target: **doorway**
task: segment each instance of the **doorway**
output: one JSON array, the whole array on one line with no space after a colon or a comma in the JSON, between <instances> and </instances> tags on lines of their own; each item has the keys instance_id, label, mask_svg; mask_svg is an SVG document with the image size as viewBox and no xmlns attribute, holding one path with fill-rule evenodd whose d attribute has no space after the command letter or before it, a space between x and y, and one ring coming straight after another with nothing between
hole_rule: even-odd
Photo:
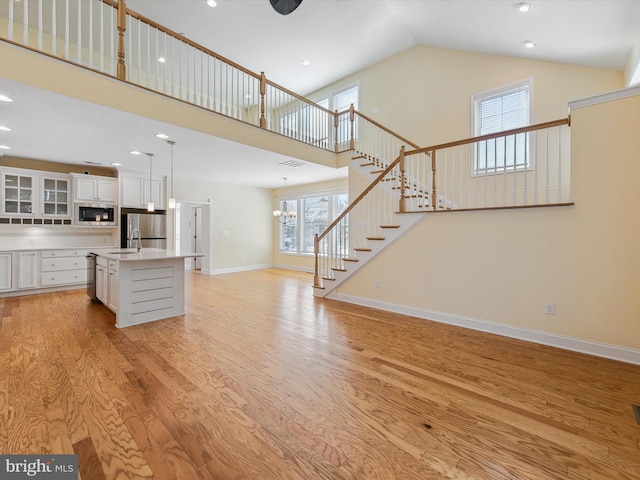
<instances>
[{"instance_id":1,"label":"doorway","mask_svg":"<svg viewBox=\"0 0 640 480\"><path fill-rule=\"evenodd\" d=\"M191 213L190 230L192 241L192 253L202 253L202 238L203 234L202 209L201 205L191 206ZM202 257L193 257L192 262L192 270L201 270Z\"/></svg>"},{"instance_id":2,"label":"doorway","mask_svg":"<svg viewBox=\"0 0 640 480\"><path fill-rule=\"evenodd\" d=\"M211 249L210 238L210 229L211 221L210 217L211 207L209 203L186 201L176 201L175 218L175 243L177 252L200 253L204 254L204 257L185 257L185 269L200 270L204 273L209 273L210 267L210 253Z\"/></svg>"}]
</instances>

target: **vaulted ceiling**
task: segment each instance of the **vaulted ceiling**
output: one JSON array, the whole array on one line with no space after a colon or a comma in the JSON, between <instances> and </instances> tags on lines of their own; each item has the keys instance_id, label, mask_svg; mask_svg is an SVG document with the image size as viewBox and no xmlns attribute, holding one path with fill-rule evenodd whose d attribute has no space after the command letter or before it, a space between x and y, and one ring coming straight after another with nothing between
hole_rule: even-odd
<instances>
[{"instance_id":1,"label":"vaulted ceiling","mask_svg":"<svg viewBox=\"0 0 640 480\"><path fill-rule=\"evenodd\" d=\"M127 0L128 7L255 72L264 71L269 79L291 90L304 95L415 45L426 45L618 70L625 70L640 29L640 0L531 0L532 8L527 14L519 11L519 2L502 0L306 0L291 14L284 16L273 11L268 0L218 0L214 9L203 0ZM5 80L0 70L0 92L20 96L11 109L0 105L0 124L10 124L13 132L0 132L0 144L11 144L11 155L81 164L89 158L101 163L126 156L132 145L166 126L146 118L111 110L28 88ZM179 175L201 178L200 164L213 152L220 152L227 158L243 164L249 174L240 179L231 171L217 170L215 181L230 183L243 183L268 188L281 187L281 172L272 167L288 158L197 133L173 129L180 135L175 151L184 159ZM299 178L291 180L290 184L340 177L346 174L329 168L312 166L308 169L298 169ZM60 141L60 131L84 131L72 145ZM258 160L269 169L269 175L255 165ZM534 42L534 48L526 48L525 42ZM40 141L31 141L36 131Z\"/></svg>"}]
</instances>

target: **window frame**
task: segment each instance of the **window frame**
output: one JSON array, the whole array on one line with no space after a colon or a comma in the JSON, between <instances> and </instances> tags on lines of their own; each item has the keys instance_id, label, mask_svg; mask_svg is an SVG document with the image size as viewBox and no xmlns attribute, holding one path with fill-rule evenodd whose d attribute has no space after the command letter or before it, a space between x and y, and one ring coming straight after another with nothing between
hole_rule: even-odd
<instances>
[{"instance_id":1,"label":"window frame","mask_svg":"<svg viewBox=\"0 0 640 480\"><path fill-rule=\"evenodd\" d=\"M313 246L311 251L305 251L305 228L304 217L303 204L306 199L319 198L326 196L328 200L327 211L328 213L327 226L340 214L336 212L336 197L343 195L347 195L347 206L349 202L348 189L340 189L336 190L319 191L307 194L282 196L278 198L278 208L281 209L284 202L286 201L288 205L294 205L297 213L296 219L295 250L283 250L284 240L283 234L286 226L278 221L278 254L308 257L314 255Z\"/></svg>"},{"instance_id":2,"label":"window frame","mask_svg":"<svg viewBox=\"0 0 640 480\"><path fill-rule=\"evenodd\" d=\"M533 115L533 79L531 77L523 80L471 95L471 133L473 137L532 125ZM490 132L482 132L481 126L478 122L482 113L477 111L482 101L505 96L522 90L526 91L527 98L526 113L526 123L511 125L506 128ZM474 147L470 153L470 173L472 177L528 171L534 169L535 145L532 141L531 132L522 134L524 146L524 161L519 164L517 148L514 152L514 158L509 162L505 139L504 165L498 167L498 145L494 146L495 151L494 155L493 166L489 166L489 158L485 157L484 167L479 167L479 151L482 145L486 145L490 140L474 143ZM504 125L504 112L501 112L500 123Z\"/></svg>"}]
</instances>

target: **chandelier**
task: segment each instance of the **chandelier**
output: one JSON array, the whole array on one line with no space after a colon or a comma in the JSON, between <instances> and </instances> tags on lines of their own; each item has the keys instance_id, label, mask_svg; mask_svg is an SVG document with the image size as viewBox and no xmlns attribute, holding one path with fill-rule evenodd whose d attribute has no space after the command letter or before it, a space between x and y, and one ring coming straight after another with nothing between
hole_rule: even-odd
<instances>
[{"instance_id":1,"label":"chandelier","mask_svg":"<svg viewBox=\"0 0 640 480\"><path fill-rule=\"evenodd\" d=\"M279 222L285 225L291 223L296 219L297 213L295 210L289 210L287 203L285 200L282 205L283 209L281 210L274 210L273 213L274 218ZM283 177L284 182L286 188L286 182L287 178Z\"/></svg>"}]
</instances>

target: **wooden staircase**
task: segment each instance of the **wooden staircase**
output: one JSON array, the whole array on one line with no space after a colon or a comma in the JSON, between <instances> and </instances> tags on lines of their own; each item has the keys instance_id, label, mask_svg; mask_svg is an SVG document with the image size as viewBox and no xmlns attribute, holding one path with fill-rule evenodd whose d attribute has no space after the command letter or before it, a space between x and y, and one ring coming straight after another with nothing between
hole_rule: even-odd
<instances>
[{"instance_id":1,"label":"wooden staircase","mask_svg":"<svg viewBox=\"0 0 640 480\"><path fill-rule=\"evenodd\" d=\"M392 212L387 211L385 216L387 221L379 223L360 238L350 238L349 241L357 245L348 248L348 253L339 257L335 264L325 269L323 274L314 280L314 295L320 297L328 297L335 291L337 287L367 263L396 241L426 216L426 210L429 206L429 192L425 189L420 190L416 184L412 185L410 179L404 179L405 189L412 189L411 200L415 208L408 212L400 214L395 207ZM355 153L352 159L353 170L364 176L370 177L383 175L388 167L383 161L361 153ZM394 197L392 202L388 202L390 206L397 205L397 200L400 196L400 173L395 171L390 171L378 182L385 191L387 196ZM350 227L349 232L357 229Z\"/></svg>"}]
</instances>

